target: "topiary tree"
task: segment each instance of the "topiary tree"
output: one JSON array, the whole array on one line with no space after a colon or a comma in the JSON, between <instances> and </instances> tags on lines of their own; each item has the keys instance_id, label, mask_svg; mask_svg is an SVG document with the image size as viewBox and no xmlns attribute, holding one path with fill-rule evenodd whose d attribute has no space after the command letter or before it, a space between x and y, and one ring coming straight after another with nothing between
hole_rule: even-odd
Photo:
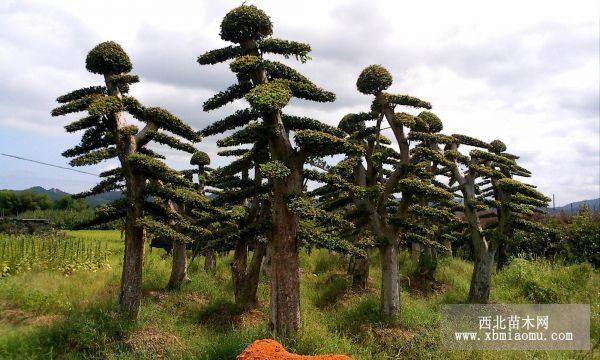
<instances>
[{"instance_id":1,"label":"topiary tree","mask_svg":"<svg viewBox=\"0 0 600 360\"><path fill-rule=\"evenodd\" d=\"M193 185L193 177L195 173L198 178L198 183L187 190L191 191L192 193L196 192L205 203L199 208L185 203L185 201L181 201L177 204L169 198L166 202L172 218L166 220L170 222L171 226L177 227L179 231L185 233L197 243L204 242L211 233L205 228L197 226L193 212L197 209L214 212L214 209L206 204L207 200L204 196L204 186L206 167L210 162L209 155L202 151L195 151L190 159L190 164L197 167L195 168L181 171L182 175L188 179ZM189 281L187 273L188 263L187 250L191 243L190 241L184 241L174 240L172 243L172 266L167 289L174 290L180 288L182 284Z\"/></svg>"},{"instance_id":2,"label":"topiary tree","mask_svg":"<svg viewBox=\"0 0 600 360\"><path fill-rule=\"evenodd\" d=\"M439 150L422 145L411 151L410 140L425 143L425 140L441 143L447 140L444 136L437 134L441 129L441 122L431 113L423 112L416 117L406 113L395 113L396 106L405 106L430 109L429 103L407 95L395 95L384 92L392 83L392 77L386 69L379 65L370 65L362 71L356 83L359 92L374 96L370 114L366 116L356 116L345 121L350 123L354 122L361 128L360 122L366 120L376 120L376 125L365 129L375 135L374 140L367 144L364 162L357 162L355 169L355 184L362 188L361 192L352 192L356 205L364 211L369 220L369 226L377 240L380 253L382 273L381 296L382 305L381 310L384 317L394 319L400 310L398 256L400 241L419 241L434 244L427 236L428 230L417 222L411 220L411 216L417 215L419 202L426 200L425 204L440 203L451 199L452 195L431 179L432 173L426 171L433 161L440 161L442 157ZM381 141L381 122L385 119L394 136L399 150L376 151ZM380 161L393 167L376 166ZM422 210L422 216L429 216L428 211ZM394 194L402 195L399 200Z\"/></svg>"},{"instance_id":3,"label":"topiary tree","mask_svg":"<svg viewBox=\"0 0 600 360\"><path fill-rule=\"evenodd\" d=\"M243 110L220 122L225 130L245 125L253 121L257 123L238 132L238 136L250 136L254 133L259 133L266 137L270 156L268 165L272 186L270 200L272 225L271 232L271 286L270 327L278 336L285 336L297 330L300 324L299 273L299 220L297 215L290 207L290 202L302 195L304 166L310 155L326 155L355 150L338 137L336 130L312 119L283 114L283 109L292 97L321 102L334 101L335 95L316 86L308 79L293 69L279 62L265 59L266 54L278 54L286 57L294 56L302 61L307 60L310 46L302 43L272 38L272 22L265 13L254 6L243 5L228 12L221 24L221 39L236 44L224 48L210 51L198 58L199 64L213 64L235 59L229 66L236 75L239 82L204 102L204 110L211 111L243 96L250 103L251 109ZM289 138L294 133L294 142Z\"/></svg>"},{"instance_id":4,"label":"topiary tree","mask_svg":"<svg viewBox=\"0 0 600 360\"><path fill-rule=\"evenodd\" d=\"M499 270L507 265L510 256L509 249L509 244L513 241L516 229L528 232L534 232L547 233L548 229L535 222L531 222L528 218L537 213L544 213L542 209L547 208L550 199L513 178L516 177L531 177L530 171L518 165L518 156L506 153L506 145L498 139L489 143L488 151L496 156L488 155L488 161L486 165L497 172L495 176L490 178L479 184L480 196L492 200L491 206L497 214L497 229L500 236L500 240L498 251L497 266Z\"/></svg>"},{"instance_id":5,"label":"topiary tree","mask_svg":"<svg viewBox=\"0 0 600 360\"><path fill-rule=\"evenodd\" d=\"M413 195L415 203L410 206L407 219L402 222L408 225L403 237L411 247L413 258L418 264L416 275L426 284L433 282L439 254L447 255L452 253L452 244L458 235L462 223L455 214L455 210L461 206L453 198L438 197L434 202L428 195L418 193ZM444 177L449 177L448 167L450 163L444 157L439 145L448 142L449 138L439 133L443 130L443 125L440 119L433 113L424 111L417 116L408 137L412 141L419 141L411 150L413 160L420 168L417 173L421 180L430 183L445 194L452 193L452 189L440 180ZM408 119L406 115L402 116Z\"/></svg>"},{"instance_id":6,"label":"topiary tree","mask_svg":"<svg viewBox=\"0 0 600 360\"><path fill-rule=\"evenodd\" d=\"M141 300L142 270L145 245L145 233L162 236L169 239L184 242L191 239L158 219L169 218L172 212L165 204L168 198L192 206L201 206L205 200L187 190L192 184L179 173L170 168L161 161L163 157L146 147L152 141L177 149L193 153L195 149L192 143L200 140L198 135L187 125L167 111L156 107L146 108L128 94L129 86L139 81L138 77L129 73L133 67L129 58L120 45L110 41L99 44L88 53L85 66L90 72L104 76L104 85L79 89L59 97L57 101L63 104L52 111L53 116L87 111L88 115L64 127L69 132L85 130L80 144L64 152L63 156L74 158L69 162L73 166L82 166L95 164L114 158L118 159L119 167L102 173L103 180L90 190L75 197L83 197L115 189L124 186L125 190L123 199L99 208L95 222L102 222L125 217L125 243L124 260L118 308L129 318L137 319ZM145 125L141 130L127 122L126 112ZM156 200L151 203L146 200L150 195ZM168 132L189 141L182 141Z\"/></svg>"},{"instance_id":7,"label":"topiary tree","mask_svg":"<svg viewBox=\"0 0 600 360\"><path fill-rule=\"evenodd\" d=\"M220 223L221 233L220 238L211 243L211 248L216 248L220 251L234 250L233 259L231 264L233 291L236 304L243 309L249 309L257 306L258 300L257 292L260 276L261 267L266 250L266 239L270 237L270 205L267 194L270 186L263 183L263 173L261 165L265 164L269 157L266 147L266 139L259 137L246 139L249 143L254 144L252 148L240 148L218 152L222 156L238 156L235 160L225 167L216 169L209 182L212 187L217 189L213 203L222 208L225 212L236 215ZM235 135L217 141L219 146L228 146L239 145ZM215 126L210 126L202 132L207 135L211 135ZM248 174L253 170L253 178ZM251 251L253 258L249 259Z\"/></svg>"},{"instance_id":8,"label":"topiary tree","mask_svg":"<svg viewBox=\"0 0 600 360\"><path fill-rule=\"evenodd\" d=\"M512 175L525 176L529 175L528 171L518 166L515 161L518 157L504 152L507 148L498 140L489 143L464 135L452 134L453 141L446 146L446 158L452 161L451 169L452 173L451 184L456 182L463 198L464 212L465 218L469 226L473 248L474 266L468 298L468 301L475 303L487 303L489 299L490 286L495 254L501 245L511 236L515 228L539 230L540 226L524 218L537 211L536 206L541 205L546 206L549 200L532 186L512 179ZM496 217L498 221L485 229L481 219L487 216ZM459 145L468 146L473 149L466 155L459 153ZM490 184L488 188L483 187Z\"/></svg>"},{"instance_id":9,"label":"topiary tree","mask_svg":"<svg viewBox=\"0 0 600 360\"><path fill-rule=\"evenodd\" d=\"M197 185L197 190L201 195L205 195L205 187L209 177L213 169L207 166L210 164L210 159L209 155L201 151L199 151L194 154L190 160L190 164L197 167L184 172L191 177L196 174L198 180ZM203 251L205 259L204 266L204 270L210 272L215 272L217 259L215 251L210 250ZM205 212L197 213L188 214L192 217L191 221L203 224L210 224L211 216L215 214ZM201 238L194 242L194 256L197 255L200 250L207 240L207 238ZM212 210L218 211L222 210L217 207ZM202 136L201 132L198 133Z\"/></svg>"},{"instance_id":10,"label":"topiary tree","mask_svg":"<svg viewBox=\"0 0 600 360\"><path fill-rule=\"evenodd\" d=\"M436 116L428 112L421 112L418 116L394 112L396 105L431 108L428 103L409 96L387 94L382 91L391 85L391 75L382 66L374 65L363 70L356 84L361 92L375 96L370 113L347 114L337 127L347 133L349 141L364 149L360 156L349 157L334 167L327 180L329 191L325 186L322 191L338 194L329 200L333 204L344 205L352 201L354 216L358 223L368 227L375 239L374 245L379 248L382 268L381 299L382 316L394 320L400 310L398 253L399 245L408 242L418 242L439 248L439 242L432 236L433 231L424 226L425 222L433 223L433 218L445 219L453 217L452 213L439 207L451 201L452 195L443 185L433 179L437 174L437 165L446 161L440 149L430 145L447 142L447 137L436 133L441 130L441 123ZM391 148L392 141L381 134L384 117L392 130L400 151ZM367 121L375 121L375 125L367 126ZM411 149L409 145L411 139L416 145Z\"/></svg>"}]
</instances>

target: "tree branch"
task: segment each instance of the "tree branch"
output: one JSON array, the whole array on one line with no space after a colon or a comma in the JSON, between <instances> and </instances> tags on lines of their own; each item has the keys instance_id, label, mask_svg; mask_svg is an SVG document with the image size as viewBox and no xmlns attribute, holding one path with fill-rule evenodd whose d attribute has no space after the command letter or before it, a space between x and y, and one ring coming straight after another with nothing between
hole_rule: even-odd
<instances>
[{"instance_id":1,"label":"tree branch","mask_svg":"<svg viewBox=\"0 0 600 360\"><path fill-rule=\"evenodd\" d=\"M153 135L155 134L158 129L159 128L157 124L153 122L148 122L142 130L138 132L135 136L135 140L137 144L143 144L147 143L149 138Z\"/></svg>"}]
</instances>

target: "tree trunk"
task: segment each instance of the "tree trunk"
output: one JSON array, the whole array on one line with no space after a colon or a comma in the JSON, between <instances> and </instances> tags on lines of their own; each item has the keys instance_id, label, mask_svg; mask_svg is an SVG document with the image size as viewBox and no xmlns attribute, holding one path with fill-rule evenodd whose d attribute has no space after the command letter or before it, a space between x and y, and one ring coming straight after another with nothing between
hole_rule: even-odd
<instances>
[{"instance_id":1,"label":"tree trunk","mask_svg":"<svg viewBox=\"0 0 600 360\"><path fill-rule=\"evenodd\" d=\"M145 238L143 228L138 225L137 221L143 217L144 184L145 180L141 175L131 174L128 186L128 195L133 204L127 212L124 256L119 301L119 311L127 318L133 320L137 320L141 303L142 293L142 273L145 249Z\"/></svg>"},{"instance_id":2,"label":"tree trunk","mask_svg":"<svg viewBox=\"0 0 600 360\"><path fill-rule=\"evenodd\" d=\"M369 263L368 252L366 257L362 257L352 256L349 263L348 274L352 276L352 287L356 289L362 290L366 290L369 274Z\"/></svg>"},{"instance_id":3,"label":"tree trunk","mask_svg":"<svg viewBox=\"0 0 600 360\"><path fill-rule=\"evenodd\" d=\"M399 274L398 253L398 249L395 243L388 244L380 247L381 267L382 271L381 288L381 309L382 315L385 319L395 321L400 311L400 293Z\"/></svg>"},{"instance_id":4,"label":"tree trunk","mask_svg":"<svg viewBox=\"0 0 600 360\"><path fill-rule=\"evenodd\" d=\"M234 251L234 258L231 265L232 269L232 275L234 290L235 303L243 309L248 309L256 307L258 303L257 291L260 278L260 271L265 251L265 244L261 243L256 244L250 265L247 267L248 250L247 245L243 242L238 242Z\"/></svg>"},{"instance_id":5,"label":"tree trunk","mask_svg":"<svg viewBox=\"0 0 600 360\"><path fill-rule=\"evenodd\" d=\"M297 331L300 325L300 282L298 244L298 217L286 206L285 197L301 186L301 176L297 169L292 169L292 173L287 177L286 181L275 181L272 205L272 236L270 314L270 328L277 336L286 337Z\"/></svg>"},{"instance_id":6,"label":"tree trunk","mask_svg":"<svg viewBox=\"0 0 600 360\"><path fill-rule=\"evenodd\" d=\"M414 240L411 244L411 256L412 260L416 263L418 263L421 255L421 244L415 241Z\"/></svg>"},{"instance_id":7,"label":"tree trunk","mask_svg":"<svg viewBox=\"0 0 600 360\"><path fill-rule=\"evenodd\" d=\"M488 303L489 298L491 278L495 254L498 246L497 242L493 238L489 240L485 238L477 211L473 204L475 203L474 181L469 175L463 189L463 194L465 201L464 214L471 228L471 236L473 248L474 261L475 261L468 298L468 301L472 303Z\"/></svg>"},{"instance_id":8,"label":"tree trunk","mask_svg":"<svg viewBox=\"0 0 600 360\"><path fill-rule=\"evenodd\" d=\"M168 283L167 288L172 290L180 288L183 283L189 281L189 279L187 276L187 271L188 263L186 251L186 244L178 241L173 242L172 257L172 268L170 278Z\"/></svg>"},{"instance_id":9,"label":"tree trunk","mask_svg":"<svg viewBox=\"0 0 600 360\"><path fill-rule=\"evenodd\" d=\"M280 110L273 110L263 114L263 120L268 129L268 147L272 160L282 161L291 173L284 179L273 179L272 204L271 259L271 279L270 328L276 336L285 337L297 331L300 325L300 291L298 231L298 218L287 206L288 197L298 195L302 192L302 175L305 158L295 151L289 138L289 134L284 127ZM256 40L249 39L240 45L248 54L260 56ZM258 68L252 76L252 80L255 85L264 84L268 82L267 74L264 68Z\"/></svg>"},{"instance_id":10,"label":"tree trunk","mask_svg":"<svg viewBox=\"0 0 600 360\"><path fill-rule=\"evenodd\" d=\"M490 288L492 272L494 261L494 256L495 250L491 249L487 251L475 251L475 261L468 298L469 303L477 303L486 304L489 300Z\"/></svg>"},{"instance_id":11,"label":"tree trunk","mask_svg":"<svg viewBox=\"0 0 600 360\"><path fill-rule=\"evenodd\" d=\"M216 270L216 256L215 252L211 251L210 251L206 253L205 257L204 270L206 271L215 272Z\"/></svg>"}]
</instances>

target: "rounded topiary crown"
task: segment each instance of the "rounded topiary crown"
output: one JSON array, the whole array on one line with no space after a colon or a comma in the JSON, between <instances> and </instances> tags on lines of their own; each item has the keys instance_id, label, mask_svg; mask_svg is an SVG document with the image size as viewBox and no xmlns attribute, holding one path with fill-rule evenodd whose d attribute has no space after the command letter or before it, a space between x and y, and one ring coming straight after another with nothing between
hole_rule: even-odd
<instances>
[{"instance_id":1,"label":"rounded topiary crown","mask_svg":"<svg viewBox=\"0 0 600 360\"><path fill-rule=\"evenodd\" d=\"M371 94L375 95L388 88L392 83L392 77L390 73L383 66L379 65L372 65L365 68L360 74L356 83L357 89L362 93L367 94Z\"/></svg>"},{"instance_id":2,"label":"rounded topiary crown","mask_svg":"<svg viewBox=\"0 0 600 360\"><path fill-rule=\"evenodd\" d=\"M430 132L437 133L443 130L443 126L442 121L439 119L440 118L431 112L427 111L422 111L417 117L423 120L427 125L428 131Z\"/></svg>"},{"instance_id":3,"label":"rounded topiary crown","mask_svg":"<svg viewBox=\"0 0 600 360\"><path fill-rule=\"evenodd\" d=\"M262 84L255 87L244 96L252 106L254 108L260 111L264 111L266 112L280 110L290 101L292 94L290 90L285 83L279 80L275 80L268 83Z\"/></svg>"},{"instance_id":4,"label":"rounded topiary crown","mask_svg":"<svg viewBox=\"0 0 600 360\"><path fill-rule=\"evenodd\" d=\"M111 73L115 74L126 73L132 70L132 65L128 55L119 44L111 41L107 41L99 44L92 49L88 54L86 58L86 68L91 72L99 74Z\"/></svg>"},{"instance_id":5,"label":"rounded topiary crown","mask_svg":"<svg viewBox=\"0 0 600 360\"><path fill-rule=\"evenodd\" d=\"M236 43L240 43L248 39L253 39L258 40L263 38L272 34L272 22L265 12L252 5L242 5L232 10L226 14L222 21L220 35L223 40L230 41Z\"/></svg>"},{"instance_id":6,"label":"rounded topiary crown","mask_svg":"<svg viewBox=\"0 0 600 360\"><path fill-rule=\"evenodd\" d=\"M195 165L200 166L209 165L210 163L210 158L208 154L202 151L196 151L192 156L190 162L191 165Z\"/></svg>"},{"instance_id":7,"label":"rounded topiary crown","mask_svg":"<svg viewBox=\"0 0 600 360\"><path fill-rule=\"evenodd\" d=\"M507 147L506 146L502 141L498 140L493 140L489 145L489 149L493 152L498 154L502 152L506 151Z\"/></svg>"}]
</instances>

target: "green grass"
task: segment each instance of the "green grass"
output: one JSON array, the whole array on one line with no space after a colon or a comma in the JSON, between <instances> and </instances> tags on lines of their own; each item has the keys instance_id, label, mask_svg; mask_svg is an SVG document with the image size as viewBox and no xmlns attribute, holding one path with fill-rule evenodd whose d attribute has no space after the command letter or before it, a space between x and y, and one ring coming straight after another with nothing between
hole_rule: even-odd
<instances>
[{"instance_id":1,"label":"green grass","mask_svg":"<svg viewBox=\"0 0 600 360\"><path fill-rule=\"evenodd\" d=\"M145 295L139 322L134 324L123 321L115 313L122 258L122 244L117 231L76 231L68 234L87 241L101 240L108 247L110 268L93 271L76 271L66 277L61 271L28 271L0 279L0 359L127 359L152 358L158 355L176 359L232 359L252 341L270 336L268 330L268 281L263 279L259 287L260 307L255 311L245 314L233 304L229 265L230 257L219 257L216 274L205 273L197 262L190 267L191 281L180 291L163 291L168 279L170 260L160 249L147 253L143 287ZM399 325L392 327L383 324L379 315L378 284L381 276L377 256L373 257L368 291L356 293L350 287L350 280L345 274L347 260L322 250L301 254L302 276L301 300L303 328L295 337L283 342L290 351L306 354L337 353L347 354L356 359L507 359L590 358L594 355L577 352L448 351L441 349L438 339L439 304L460 303L466 298L472 264L458 259L441 260L435 276L439 286L432 292L416 290L412 277L416 267L405 252L401 254L402 290L401 298L403 309ZM511 303L554 302L565 303L590 303L592 307L592 337L597 343L600 336L600 275L588 265L565 266L544 261L528 261L518 259L494 276L491 298L493 302Z\"/></svg>"}]
</instances>

